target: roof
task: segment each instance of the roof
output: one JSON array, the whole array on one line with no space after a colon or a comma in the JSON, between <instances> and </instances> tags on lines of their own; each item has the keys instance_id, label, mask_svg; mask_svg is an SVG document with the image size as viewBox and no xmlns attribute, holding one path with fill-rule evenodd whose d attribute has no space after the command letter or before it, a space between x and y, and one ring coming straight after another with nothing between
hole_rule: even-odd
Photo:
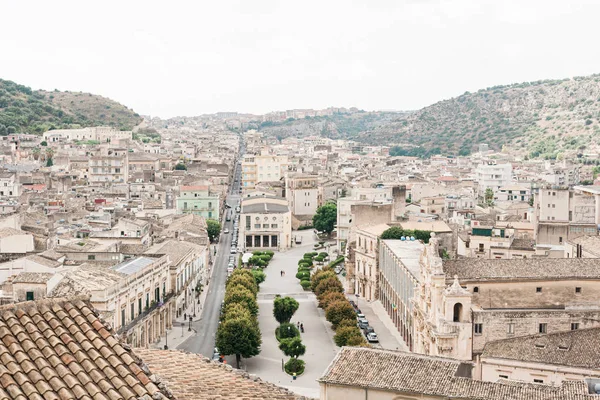
<instances>
[{"instance_id":1,"label":"roof","mask_svg":"<svg viewBox=\"0 0 600 400\"><path fill-rule=\"evenodd\" d=\"M18 235L30 235L30 233L23 231L15 229L9 227L5 227L0 229L0 238L8 237Z\"/></svg>"},{"instance_id":2,"label":"roof","mask_svg":"<svg viewBox=\"0 0 600 400\"><path fill-rule=\"evenodd\" d=\"M385 231L390 228L390 225L386 224L378 224L376 225L372 225L364 227L362 226L357 227L357 230L360 230L372 235L379 236Z\"/></svg>"},{"instance_id":3,"label":"roof","mask_svg":"<svg viewBox=\"0 0 600 400\"><path fill-rule=\"evenodd\" d=\"M270 399L293 400L302 398L281 387L262 381L258 378L252 378L245 372L217 362L212 362L200 355L171 350L136 349L136 351L148 365L150 369L161 377L163 383L167 385L177 400L232 399Z\"/></svg>"},{"instance_id":4,"label":"roof","mask_svg":"<svg viewBox=\"0 0 600 400\"><path fill-rule=\"evenodd\" d=\"M278 204L270 202L265 202L261 203L257 203L248 205L242 205L242 213L246 214L247 213L268 213L272 214L277 213L285 213L289 211L289 209L287 205Z\"/></svg>"},{"instance_id":5,"label":"roof","mask_svg":"<svg viewBox=\"0 0 600 400\"><path fill-rule=\"evenodd\" d=\"M120 282L126 275L112 270L111 268L106 268L85 263L67 272L63 278L59 282L52 290L50 297L61 297L90 294L93 291L100 290L104 290Z\"/></svg>"},{"instance_id":6,"label":"roof","mask_svg":"<svg viewBox=\"0 0 600 400\"><path fill-rule=\"evenodd\" d=\"M327 384L359 387L412 394L421 394L459 399L480 400L531 400L571 400L598 399L593 395L588 395L587 385L583 382L564 382L562 386L555 386L509 381L491 382L474 380L468 377L471 364L452 359L434 357L408 353L356 347L343 347L318 382Z\"/></svg>"},{"instance_id":7,"label":"roof","mask_svg":"<svg viewBox=\"0 0 600 400\"><path fill-rule=\"evenodd\" d=\"M538 363L550 364L591 369L600 369L600 327L576 330L544 335L538 335L519 337L486 343L482 358L499 358Z\"/></svg>"},{"instance_id":8,"label":"roof","mask_svg":"<svg viewBox=\"0 0 600 400\"><path fill-rule=\"evenodd\" d=\"M56 268L61 266L62 264L56 261L37 255L33 254L25 257L26 260L32 262L51 268Z\"/></svg>"},{"instance_id":9,"label":"roof","mask_svg":"<svg viewBox=\"0 0 600 400\"><path fill-rule=\"evenodd\" d=\"M407 240L409 241L395 240L381 240L411 273L416 279L420 280L421 277L420 272L420 259L425 246L422 242L415 240L416 241Z\"/></svg>"},{"instance_id":10,"label":"roof","mask_svg":"<svg viewBox=\"0 0 600 400\"><path fill-rule=\"evenodd\" d=\"M52 398L66 400L87 398L96 400L121 399L133 400L147 395L152 396L161 391L149 378L150 372L129 348L120 344L111 328L101 321L89 303L80 299L69 300L54 299L26 302L0 308L0 395L1 399L28 399L39 400Z\"/></svg>"},{"instance_id":11,"label":"roof","mask_svg":"<svg viewBox=\"0 0 600 400\"><path fill-rule=\"evenodd\" d=\"M451 228L443 221L425 221L421 222L417 221L404 221L400 223L403 229L410 230L418 230L429 231L439 233L452 232Z\"/></svg>"},{"instance_id":12,"label":"roof","mask_svg":"<svg viewBox=\"0 0 600 400\"><path fill-rule=\"evenodd\" d=\"M182 186L180 187L180 191L205 191L209 189L209 187L204 185L202 186Z\"/></svg>"},{"instance_id":13,"label":"roof","mask_svg":"<svg viewBox=\"0 0 600 400\"><path fill-rule=\"evenodd\" d=\"M449 278L457 274L461 281L466 280L476 280L480 281L493 280L542 280L575 278L580 279L600 279L600 261L596 259L570 258L566 259L544 258L510 259L495 259L491 260L483 259L468 258L459 260L443 260L443 270Z\"/></svg>"},{"instance_id":14,"label":"roof","mask_svg":"<svg viewBox=\"0 0 600 400\"><path fill-rule=\"evenodd\" d=\"M46 282L54 275L50 273L30 272L21 272L12 279L12 283L38 283L42 284Z\"/></svg>"},{"instance_id":15,"label":"roof","mask_svg":"<svg viewBox=\"0 0 600 400\"><path fill-rule=\"evenodd\" d=\"M167 240L167 241L151 246L144 254L167 254L172 265L178 265L183 258L192 251L195 250L200 253L203 249L203 247L193 243L177 240Z\"/></svg>"},{"instance_id":16,"label":"roof","mask_svg":"<svg viewBox=\"0 0 600 400\"><path fill-rule=\"evenodd\" d=\"M113 270L117 272L129 275L134 274L142 270L146 267L150 265L155 262L155 259L150 258L146 257L135 257L137 258L130 259L112 267Z\"/></svg>"},{"instance_id":17,"label":"roof","mask_svg":"<svg viewBox=\"0 0 600 400\"><path fill-rule=\"evenodd\" d=\"M567 242L576 245L578 244L582 246L582 251L590 253L597 257L600 257L600 236L582 236L572 239L568 239Z\"/></svg>"}]
</instances>

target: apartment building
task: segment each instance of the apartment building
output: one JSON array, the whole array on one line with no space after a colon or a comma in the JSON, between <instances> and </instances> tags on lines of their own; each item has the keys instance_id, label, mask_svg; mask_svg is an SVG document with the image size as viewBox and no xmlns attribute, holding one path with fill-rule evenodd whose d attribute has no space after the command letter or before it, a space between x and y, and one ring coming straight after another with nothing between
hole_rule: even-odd
<instances>
[{"instance_id":1,"label":"apartment building","mask_svg":"<svg viewBox=\"0 0 600 400\"><path fill-rule=\"evenodd\" d=\"M295 227L302 225L312 224L312 218L316 213L317 208L321 205L320 191L318 181L318 176L314 175L296 175L286 177L285 186L285 197L288 201L292 216L298 221Z\"/></svg>"},{"instance_id":2,"label":"apartment building","mask_svg":"<svg viewBox=\"0 0 600 400\"><path fill-rule=\"evenodd\" d=\"M287 156L282 156L266 154L261 155L245 155L242 162L242 185L243 189L254 189L258 183L278 181L284 177L289 165Z\"/></svg>"},{"instance_id":3,"label":"apartment building","mask_svg":"<svg viewBox=\"0 0 600 400\"><path fill-rule=\"evenodd\" d=\"M129 176L128 167L128 153L127 149L111 149L109 150L103 151L97 155L91 156L88 160L88 170L87 172L89 183L93 185L96 184L100 184L106 186L117 183L123 183L127 182Z\"/></svg>"},{"instance_id":4,"label":"apartment building","mask_svg":"<svg viewBox=\"0 0 600 400\"><path fill-rule=\"evenodd\" d=\"M531 198L531 186L517 185L512 184L510 185L501 187L495 194L495 199L499 202L529 202Z\"/></svg>"},{"instance_id":5,"label":"apartment building","mask_svg":"<svg viewBox=\"0 0 600 400\"><path fill-rule=\"evenodd\" d=\"M210 190L209 186L179 186L179 195L176 200L176 206L178 214L187 214L189 213L201 216L207 219L212 219L219 220L221 209L220 201L221 197L219 193L215 193Z\"/></svg>"},{"instance_id":6,"label":"apartment building","mask_svg":"<svg viewBox=\"0 0 600 400\"><path fill-rule=\"evenodd\" d=\"M457 255L472 258L497 259L528 258L538 255L534 246L535 242L530 239L520 237L518 230L510 227L502 226L491 226L479 225L471 229L471 234L458 234Z\"/></svg>"},{"instance_id":7,"label":"apartment building","mask_svg":"<svg viewBox=\"0 0 600 400\"><path fill-rule=\"evenodd\" d=\"M19 197L21 192L20 188L20 184L15 173L9 172L0 172L0 198L11 199L9 198L15 199Z\"/></svg>"},{"instance_id":8,"label":"apartment building","mask_svg":"<svg viewBox=\"0 0 600 400\"><path fill-rule=\"evenodd\" d=\"M242 199L239 229L240 244L244 244L245 250L284 250L291 247L292 238L291 213L286 200L282 198L270 197L252 197Z\"/></svg>"},{"instance_id":9,"label":"apartment building","mask_svg":"<svg viewBox=\"0 0 600 400\"><path fill-rule=\"evenodd\" d=\"M497 164L491 161L478 165L475 171L475 178L478 184L478 188L479 196L482 197L487 189L492 189L496 193L503 187L510 185L512 182L512 164Z\"/></svg>"}]
</instances>

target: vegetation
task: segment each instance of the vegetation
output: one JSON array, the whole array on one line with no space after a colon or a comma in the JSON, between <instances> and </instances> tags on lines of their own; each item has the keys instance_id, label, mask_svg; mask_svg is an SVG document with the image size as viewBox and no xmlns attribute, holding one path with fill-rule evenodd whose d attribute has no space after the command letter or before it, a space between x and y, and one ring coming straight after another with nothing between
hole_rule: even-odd
<instances>
[{"instance_id":1,"label":"vegetation","mask_svg":"<svg viewBox=\"0 0 600 400\"><path fill-rule=\"evenodd\" d=\"M49 130L55 129L76 128L92 126L109 126L122 130L130 130L143 120L140 116L122 105L109 99L87 93L76 92L44 91L34 91L30 88L10 81L0 79L0 136L15 133L24 133L41 134Z\"/></svg>"},{"instance_id":2,"label":"vegetation","mask_svg":"<svg viewBox=\"0 0 600 400\"><path fill-rule=\"evenodd\" d=\"M210 241L212 242L217 238L219 237L221 230L221 224L216 220L212 219L208 219L207 221L206 219L207 227L207 233Z\"/></svg>"},{"instance_id":3,"label":"vegetation","mask_svg":"<svg viewBox=\"0 0 600 400\"><path fill-rule=\"evenodd\" d=\"M297 337L301 336L300 335L300 333L295 324L287 323L281 323L276 329L275 334L278 341L285 339Z\"/></svg>"},{"instance_id":4,"label":"vegetation","mask_svg":"<svg viewBox=\"0 0 600 400\"><path fill-rule=\"evenodd\" d=\"M298 310L299 304L294 298L290 297L282 297L278 295L274 301L274 305L273 314L275 318L280 324L285 323L289 323L294 314Z\"/></svg>"},{"instance_id":5,"label":"vegetation","mask_svg":"<svg viewBox=\"0 0 600 400\"><path fill-rule=\"evenodd\" d=\"M270 251L254 251L252 256L249 258L248 263L250 266L254 266L263 268L267 267L269 263L274 255L274 252Z\"/></svg>"},{"instance_id":6,"label":"vegetation","mask_svg":"<svg viewBox=\"0 0 600 400\"><path fill-rule=\"evenodd\" d=\"M266 273L265 275L264 271L257 269L252 269L251 272L255 280L257 285L259 285L263 282L264 282L266 278Z\"/></svg>"},{"instance_id":7,"label":"vegetation","mask_svg":"<svg viewBox=\"0 0 600 400\"><path fill-rule=\"evenodd\" d=\"M303 345L300 337L295 337L293 338L281 339L279 346L280 350L287 356L296 358L300 356L305 354L306 349L305 345Z\"/></svg>"},{"instance_id":8,"label":"vegetation","mask_svg":"<svg viewBox=\"0 0 600 400\"><path fill-rule=\"evenodd\" d=\"M144 128L137 131L133 133L133 139L141 141L143 143L161 143L161 135L153 128Z\"/></svg>"},{"instance_id":9,"label":"vegetation","mask_svg":"<svg viewBox=\"0 0 600 400\"><path fill-rule=\"evenodd\" d=\"M222 355L235 354L237 367L239 369L241 357L248 358L259 354L262 341L261 335L256 315L258 310L256 302L256 292L249 291L248 286L258 288L253 275L249 270L236 269L229 278L226 285L225 302L224 311L221 318L221 322L217 331L216 344Z\"/></svg>"},{"instance_id":10,"label":"vegetation","mask_svg":"<svg viewBox=\"0 0 600 400\"><path fill-rule=\"evenodd\" d=\"M300 375L304 372L305 367L305 363L303 360L296 358L289 358L291 359L287 361L284 366L286 373L293 375L293 374Z\"/></svg>"},{"instance_id":11,"label":"vegetation","mask_svg":"<svg viewBox=\"0 0 600 400\"><path fill-rule=\"evenodd\" d=\"M398 240L404 237L415 237L416 240L421 240L426 243L429 241L431 233L430 231L414 230L405 230L398 226L394 226L387 229L381 235L381 240L394 239Z\"/></svg>"},{"instance_id":12,"label":"vegetation","mask_svg":"<svg viewBox=\"0 0 600 400\"><path fill-rule=\"evenodd\" d=\"M333 292L327 292L322 295L318 300L319 300L318 304L320 308L327 309L328 305L336 301L345 301L346 297L341 293L335 291Z\"/></svg>"},{"instance_id":13,"label":"vegetation","mask_svg":"<svg viewBox=\"0 0 600 400\"><path fill-rule=\"evenodd\" d=\"M183 163L179 163L175 165L174 169L177 170L187 170L187 166Z\"/></svg>"},{"instance_id":14,"label":"vegetation","mask_svg":"<svg viewBox=\"0 0 600 400\"><path fill-rule=\"evenodd\" d=\"M337 220L337 208L336 204L332 203L327 203L317 209L316 213L313 217L313 226L319 231L326 232L329 236L334 229Z\"/></svg>"},{"instance_id":15,"label":"vegetation","mask_svg":"<svg viewBox=\"0 0 600 400\"><path fill-rule=\"evenodd\" d=\"M338 347L348 346L348 342L351 337L358 337L362 339L362 335L356 324L357 323L353 323L351 327L346 325L338 327L334 336L334 341Z\"/></svg>"},{"instance_id":16,"label":"vegetation","mask_svg":"<svg viewBox=\"0 0 600 400\"><path fill-rule=\"evenodd\" d=\"M318 298L323 295L327 292L336 292L343 293L344 291L342 284L336 276L327 278L321 280L314 290L314 292Z\"/></svg>"},{"instance_id":17,"label":"vegetation","mask_svg":"<svg viewBox=\"0 0 600 400\"><path fill-rule=\"evenodd\" d=\"M356 320L356 314L351 304L345 299L343 300L334 301L327 305L326 312L326 319L332 323L334 330L336 329L338 324L343 320Z\"/></svg>"}]
</instances>

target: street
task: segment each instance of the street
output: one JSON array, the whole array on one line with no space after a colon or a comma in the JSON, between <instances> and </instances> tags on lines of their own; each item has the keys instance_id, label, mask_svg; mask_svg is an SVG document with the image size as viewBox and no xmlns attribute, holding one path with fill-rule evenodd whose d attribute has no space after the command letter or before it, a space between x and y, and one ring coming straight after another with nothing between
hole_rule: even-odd
<instances>
[{"instance_id":1,"label":"street","mask_svg":"<svg viewBox=\"0 0 600 400\"><path fill-rule=\"evenodd\" d=\"M227 221L223 217L221 232L228 228L230 233L226 234L221 233L218 245L217 255L212 268L212 273L208 287L208 293L198 321L193 321L192 326L197 332L176 348L189 352L202 354L207 357L212 357L215 344L216 334L219 323L220 311L221 304L224 298L225 290L225 284L227 277L227 268L233 235L233 227L235 212L235 207L240 199L239 190L241 179L241 172L236 163L234 174L234 182L232 182L231 189L226 201L232 208L226 209L224 215L231 210L232 216L231 221ZM240 153L243 154L243 147Z\"/></svg>"}]
</instances>

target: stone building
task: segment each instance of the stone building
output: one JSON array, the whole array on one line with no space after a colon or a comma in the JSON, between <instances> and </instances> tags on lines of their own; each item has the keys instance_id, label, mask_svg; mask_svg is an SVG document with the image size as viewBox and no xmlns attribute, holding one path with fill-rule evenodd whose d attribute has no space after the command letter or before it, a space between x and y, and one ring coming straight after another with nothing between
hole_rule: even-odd
<instances>
[{"instance_id":1,"label":"stone building","mask_svg":"<svg viewBox=\"0 0 600 400\"><path fill-rule=\"evenodd\" d=\"M240 244L244 245L246 250L285 250L291 247L292 238L291 215L287 200L282 198L270 197L252 197L242 199L241 204L241 208L239 230Z\"/></svg>"}]
</instances>

